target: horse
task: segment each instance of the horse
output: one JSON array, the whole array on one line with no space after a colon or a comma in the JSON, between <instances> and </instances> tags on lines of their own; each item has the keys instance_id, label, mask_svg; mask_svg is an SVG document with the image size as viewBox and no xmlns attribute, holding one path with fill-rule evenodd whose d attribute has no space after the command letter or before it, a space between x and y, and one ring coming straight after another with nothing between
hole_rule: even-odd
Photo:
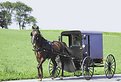
<instances>
[{"instance_id":1,"label":"horse","mask_svg":"<svg viewBox=\"0 0 121 82\"><path fill-rule=\"evenodd\" d=\"M51 75L52 79L54 79L54 75L56 70L57 63L56 63L55 59L57 55L62 54L62 53L64 49L64 44L63 43L59 41L55 41L51 42L47 40L44 38L39 30L39 28L37 25L36 29L33 25L32 27L31 38L31 42L33 46L33 50L35 54L38 64L37 68L38 72L38 77L41 81L43 77L43 69L42 65L46 59L51 59L51 60L54 65L52 72L52 77ZM62 77L63 75L63 69L62 71Z\"/></svg>"}]
</instances>

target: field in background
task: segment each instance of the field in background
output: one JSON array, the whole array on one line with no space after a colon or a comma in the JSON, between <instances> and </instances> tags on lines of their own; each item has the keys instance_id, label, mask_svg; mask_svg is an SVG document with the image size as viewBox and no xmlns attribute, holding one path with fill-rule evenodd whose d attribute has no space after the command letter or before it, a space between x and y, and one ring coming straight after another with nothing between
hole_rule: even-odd
<instances>
[{"instance_id":1,"label":"field in background","mask_svg":"<svg viewBox=\"0 0 121 82\"><path fill-rule=\"evenodd\" d=\"M31 40L30 37L30 32L32 31L22 30L6 30L0 29L0 80L20 79L33 78L37 78L37 70L36 68L37 64L36 59L32 50ZM109 53L114 54L114 55L116 59L117 64L117 68L116 73L120 73L121 75L121 68L120 70L121 64L121 45L121 33L104 33L103 36L104 58L104 60ZM41 32L45 38L49 40L49 41L58 40L58 36L60 35L61 31L57 30L42 30ZM43 68L44 70L44 77L49 77L48 68L48 59L44 64ZM103 68L96 68L95 73L96 74L104 74ZM66 73L66 76L71 75L73 75L73 73Z\"/></svg>"}]
</instances>

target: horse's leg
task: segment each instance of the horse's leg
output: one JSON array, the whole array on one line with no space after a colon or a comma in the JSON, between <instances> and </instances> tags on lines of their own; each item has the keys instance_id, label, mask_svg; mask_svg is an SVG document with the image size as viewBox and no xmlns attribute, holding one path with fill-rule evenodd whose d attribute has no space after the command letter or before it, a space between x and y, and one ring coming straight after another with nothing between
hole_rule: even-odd
<instances>
[{"instance_id":1,"label":"horse's leg","mask_svg":"<svg viewBox=\"0 0 121 82\"><path fill-rule=\"evenodd\" d=\"M39 79L41 75L40 70L40 65L39 63L37 67L38 73L38 77Z\"/></svg>"},{"instance_id":2,"label":"horse's leg","mask_svg":"<svg viewBox=\"0 0 121 82\"><path fill-rule=\"evenodd\" d=\"M52 62L54 66L53 65L52 76L51 76L53 80L54 78L54 77L56 69L57 64L55 60L55 58L51 58Z\"/></svg>"},{"instance_id":3,"label":"horse's leg","mask_svg":"<svg viewBox=\"0 0 121 82\"><path fill-rule=\"evenodd\" d=\"M62 66L61 64L62 67L62 71L60 80L61 79L62 81L64 74L64 62L62 60Z\"/></svg>"},{"instance_id":4,"label":"horse's leg","mask_svg":"<svg viewBox=\"0 0 121 82\"><path fill-rule=\"evenodd\" d=\"M40 80L42 80L43 76L43 70L42 65L45 60L43 57L40 59L40 61L37 67L38 71L38 75Z\"/></svg>"}]
</instances>

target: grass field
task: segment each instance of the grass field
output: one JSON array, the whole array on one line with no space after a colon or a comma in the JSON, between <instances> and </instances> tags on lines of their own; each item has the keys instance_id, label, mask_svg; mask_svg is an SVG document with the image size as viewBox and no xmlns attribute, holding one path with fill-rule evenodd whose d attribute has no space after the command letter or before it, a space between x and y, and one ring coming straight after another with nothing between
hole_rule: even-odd
<instances>
[{"instance_id":1,"label":"grass field","mask_svg":"<svg viewBox=\"0 0 121 82\"><path fill-rule=\"evenodd\" d=\"M37 64L36 59L32 50L31 40L30 37L30 32L32 31L24 30L10 30L0 29L0 80L4 80L19 79L33 78L37 78L37 70L36 68ZM104 60L109 53L115 54L114 55L116 59L117 65L116 73L120 73L121 75L121 68L120 70L121 64L121 33L104 33L103 36L103 44L104 50L103 48L104 54ZM50 41L57 40L58 40L58 36L60 35L61 31L57 30L56 31L52 30L43 30L41 31L44 37ZM44 77L48 77L49 76L48 69L48 59L44 64L43 69L44 67ZM96 74L104 74L103 68L96 68L95 73ZM66 73L66 75L73 75L73 73Z\"/></svg>"}]
</instances>

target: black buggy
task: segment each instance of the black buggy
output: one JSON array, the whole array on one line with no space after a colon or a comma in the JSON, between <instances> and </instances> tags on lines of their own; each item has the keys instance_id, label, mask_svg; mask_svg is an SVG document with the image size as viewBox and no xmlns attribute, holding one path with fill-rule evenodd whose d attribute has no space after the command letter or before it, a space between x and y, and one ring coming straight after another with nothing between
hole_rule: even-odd
<instances>
[{"instance_id":1,"label":"black buggy","mask_svg":"<svg viewBox=\"0 0 121 82\"><path fill-rule=\"evenodd\" d=\"M103 42L102 33L100 32L96 32L82 31L76 30L78 31L63 31L60 36L59 41L63 42L66 46L66 48L63 53L56 58L57 66L58 64L55 76L58 77L60 73L60 69L62 69L62 63L63 65L63 70L69 72L74 72L75 77L76 76L80 76L82 75L87 80L91 79L94 73L94 67L104 67L104 69L106 77L110 79L111 78L114 76L116 68L116 62L114 56L111 54L108 55L105 61L105 65L103 62ZM51 59L49 62L49 70L50 76L52 73L53 65Z\"/></svg>"}]
</instances>

